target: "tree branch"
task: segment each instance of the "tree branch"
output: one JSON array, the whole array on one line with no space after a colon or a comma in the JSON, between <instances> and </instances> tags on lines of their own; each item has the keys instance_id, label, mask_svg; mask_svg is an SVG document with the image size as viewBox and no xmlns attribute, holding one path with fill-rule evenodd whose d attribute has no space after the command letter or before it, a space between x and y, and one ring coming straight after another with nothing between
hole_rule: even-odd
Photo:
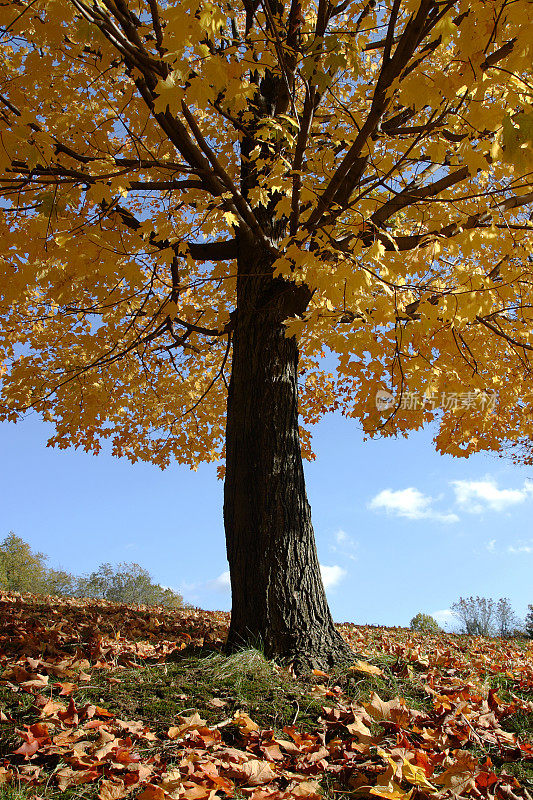
<instances>
[{"instance_id":1,"label":"tree branch","mask_svg":"<svg viewBox=\"0 0 533 800\"><path fill-rule=\"evenodd\" d=\"M306 228L311 232L317 226L335 198L338 191L345 197L347 193L346 187L340 189L350 173L349 183L354 186L360 178L365 168L365 162L361 161L361 171L352 168L361 155L367 141L376 130L390 102L390 97L387 97L387 89L401 73L414 53L426 26L430 10L435 6L434 0L423 0L416 15L410 18L398 42L394 54L382 67L374 93L369 113L355 140L324 190L306 224Z\"/></svg>"},{"instance_id":2,"label":"tree branch","mask_svg":"<svg viewBox=\"0 0 533 800\"><path fill-rule=\"evenodd\" d=\"M407 187L385 203L370 217L370 221L378 226L384 222L404 207L409 206L421 200L438 195L441 192L460 182L469 176L469 169L465 166L435 182L424 187L418 188L412 184Z\"/></svg>"},{"instance_id":3,"label":"tree branch","mask_svg":"<svg viewBox=\"0 0 533 800\"><path fill-rule=\"evenodd\" d=\"M232 260L236 258L238 254L238 241L235 239L227 241L200 243L188 243L188 248L191 255L195 260L210 261L215 261Z\"/></svg>"}]
</instances>

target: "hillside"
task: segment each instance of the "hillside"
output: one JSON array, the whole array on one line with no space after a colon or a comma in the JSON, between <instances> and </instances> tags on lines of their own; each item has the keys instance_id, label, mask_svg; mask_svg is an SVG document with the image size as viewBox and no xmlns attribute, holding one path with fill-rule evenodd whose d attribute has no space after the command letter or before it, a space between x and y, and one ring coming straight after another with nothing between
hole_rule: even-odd
<instances>
[{"instance_id":1,"label":"hillside","mask_svg":"<svg viewBox=\"0 0 533 800\"><path fill-rule=\"evenodd\" d=\"M354 650L354 665L333 674L317 673L304 680L265 660L260 652L248 650L228 657L222 651L229 615L190 609L179 611L115 605L100 601L70 601L14 594L0 596L0 800L60 797L114 800L127 796L141 800L215 800L230 797L254 800L383 797L392 800L435 798L530 799L533 788L533 643L414 633L408 630L340 625L340 630Z\"/></svg>"}]
</instances>

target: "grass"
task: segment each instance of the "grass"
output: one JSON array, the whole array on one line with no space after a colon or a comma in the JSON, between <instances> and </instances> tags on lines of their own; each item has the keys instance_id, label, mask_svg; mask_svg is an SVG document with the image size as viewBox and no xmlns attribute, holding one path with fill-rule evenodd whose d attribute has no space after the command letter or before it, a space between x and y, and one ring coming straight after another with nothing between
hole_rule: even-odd
<instances>
[{"instance_id":1,"label":"grass","mask_svg":"<svg viewBox=\"0 0 533 800\"><path fill-rule=\"evenodd\" d=\"M0 708L7 715L11 716L13 721L2 722L0 729L0 757L7 756L20 745L20 736L16 733L16 729L26 724L32 724L35 720L35 715L32 709L34 699L32 695L21 691L15 693L10 687L0 685ZM0 800L4 800L1 795Z\"/></svg>"},{"instance_id":2,"label":"grass","mask_svg":"<svg viewBox=\"0 0 533 800\"><path fill-rule=\"evenodd\" d=\"M98 786L95 784L88 784L67 788L65 791L61 792L58 787L49 782L45 785L34 786L18 783L0 784L0 800L32 800L37 797L38 798L48 800L96 800L98 792Z\"/></svg>"},{"instance_id":3,"label":"grass","mask_svg":"<svg viewBox=\"0 0 533 800\"><path fill-rule=\"evenodd\" d=\"M377 693L383 701L387 701L397 697L404 698L408 706L417 710L429 712L433 709L431 699L414 671L408 669L406 664L393 656L384 654L372 658L371 663L382 670L383 676L363 675L351 671L349 667L337 670L335 674L336 682L349 697L358 702L367 701L372 693Z\"/></svg>"},{"instance_id":4,"label":"grass","mask_svg":"<svg viewBox=\"0 0 533 800\"><path fill-rule=\"evenodd\" d=\"M37 793L28 787L18 786L10 784L0 785L0 800L27 800Z\"/></svg>"},{"instance_id":5,"label":"grass","mask_svg":"<svg viewBox=\"0 0 533 800\"><path fill-rule=\"evenodd\" d=\"M92 684L77 694L77 703L89 702L101 705L120 718L142 720L156 732L163 733L176 722L177 716L188 716L196 710L209 726L232 718L236 711L245 711L261 728L271 728L277 732L296 721L301 728L314 729L321 712L323 698L313 696L311 683L298 681L269 661L257 650L246 650L227 656L214 652L206 656L203 650L197 654L189 653L172 662L139 669L121 669L112 673L121 683L111 683L107 680L108 674L99 676L93 671Z\"/></svg>"}]
</instances>

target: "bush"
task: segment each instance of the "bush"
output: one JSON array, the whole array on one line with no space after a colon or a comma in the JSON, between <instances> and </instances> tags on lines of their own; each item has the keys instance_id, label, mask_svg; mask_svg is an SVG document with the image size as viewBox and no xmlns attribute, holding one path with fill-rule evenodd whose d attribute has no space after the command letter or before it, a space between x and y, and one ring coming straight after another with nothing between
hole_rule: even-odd
<instances>
[{"instance_id":1,"label":"bush","mask_svg":"<svg viewBox=\"0 0 533 800\"><path fill-rule=\"evenodd\" d=\"M434 618L428 614L420 612L410 620L410 628L415 631L431 633L437 633L442 632L442 629Z\"/></svg>"},{"instance_id":2,"label":"bush","mask_svg":"<svg viewBox=\"0 0 533 800\"><path fill-rule=\"evenodd\" d=\"M491 598L475 596L477 597L460 598L456 603L452 604L451 609L460 624L460 633L489 637L494 636L500 636L504 638L510 638L520 634L521 623L514 611L508 598L500 598L497 602Z\"/></svg>"},{"instance_id":3,"label":"bush","mask_svg":"<svg viewBox=\"0 0 533 800\"><path fill-rule=\"evenodd\" d=\"M494 601L490 598L471 596L467 598L460 597L459 600L451 605L451 609L460 625L460 633L477 636L491 636L493 632L495 621L496 606Z\"/></svg>"}]
</instances>

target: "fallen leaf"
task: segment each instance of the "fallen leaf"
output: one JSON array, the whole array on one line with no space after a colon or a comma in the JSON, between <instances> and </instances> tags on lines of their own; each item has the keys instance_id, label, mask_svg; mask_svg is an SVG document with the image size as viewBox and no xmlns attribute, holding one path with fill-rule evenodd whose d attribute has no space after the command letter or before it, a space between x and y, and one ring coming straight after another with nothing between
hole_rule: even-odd
<instances>
[{"instance_id":1,"label":"fallen leaf","mask_svg":"<svg viewBox=\"0 0 533 800\"><path fill-rule=\"evenodd\" d=\"M10 783L13 777L13 771L9 770L2 766L0 766L0 785Z\"/></svg>"},{"instance_id":2,"label":"fallen leaf","mask_svg":"<svg viewBox=\"0 0 533 800\"><path fill-rule=\"evenodd\" d=\"M259 726L252 720L246 712L241 711L237 711L234 715L233 719L234 723L238 726L242 733L250 733L259 730Z\"/></svg>"},{"instance_id":3,"label":"fallen leaf","mask_svg":"<svg viewBox=\"0 0 533 800\"><path fill-rule=\"evenodd\" d=\"M163 788L150 784L148 784L143 791L136 796L136 800L164 800L167 796Z\"/></svg>"},{"instance_id":4,"label":"fallen leaf","mask_svg":"<svg viewBox=\"0 0 533 800\"><path fill-rule=\"evenodd\" d=\"M254 786L265 784L278 777L277 773L273 770L268 761L256 759L252 759L240 765L239 770L245 780L247 785Z\"/></svg>"},{"instance_id":5,"label":"fallen leaf","mask_svg":"<svg viewBox=\"0 0 533 800\"><path fill-rule=\"evenodd\" d=\"M185 734L190 731L205 727L206 723L204 719L203 721L197 712L196 712L189 717L177 717L182 723L178 726L171 727L168 731L167 734L170 739L175 739L180 738Z\"/></svg>"},{"instance_id":6,"label":"fallen leaf","mask_svg":"<svg viewBox=\"0 0 533 800\"><path fill-rule=\"evenodd\" d=\"M65 767L56 772L54 776L60 790L64 791L71 786L78 785L91 782L98 779L99 775L95 769L83 770L75 770L69 767Z\"/></svg>"},{"instance_id":7,"label":"fallen leaf","mask_svg":"<svg viewBox=\"0 0 533 800\"><path fill-rule=\"evenodd\" d=\"M23 743L20 747L12 752L16 755L24 755L25 760L32 758L38 750L40 745L39 740L35 739L32 741L27 741Z\"/></svg>"},{"instance_id":8,"label":"fallen leaf","mask_svg":"<svg viewBox=\"0 0 533 800\"><path fill-rule=\"evenodd\" d=\"M129 790L122 779L116 778L111 780L105 779L101 781L98 796L101 800L118 800L128 794Z\"/></svg>"},{"instance_id":9,"label":"fallen leaf","mask_svg":"<svg viewBox=\"0 0 533 800\"><path fill-rule=\"evenodd\" d=\"M213 697L213 698L209 700L209 705L210 705L216 708L219 708L227 706L227 701L225 701L219 698L215 697Z\"/></svg>"},{"instance_id":10,"label":"fallen leaf","mask_svg":"<svg viewBox=\"0 0 533 800\"><path fill-rule=\"evenodd\" d=\"M376 666L364 661L358 660L352 664L351 664L348 671L351 672L376 676L381 676L384 674L382 669Z\"/></svg>"}]
</instances>

